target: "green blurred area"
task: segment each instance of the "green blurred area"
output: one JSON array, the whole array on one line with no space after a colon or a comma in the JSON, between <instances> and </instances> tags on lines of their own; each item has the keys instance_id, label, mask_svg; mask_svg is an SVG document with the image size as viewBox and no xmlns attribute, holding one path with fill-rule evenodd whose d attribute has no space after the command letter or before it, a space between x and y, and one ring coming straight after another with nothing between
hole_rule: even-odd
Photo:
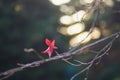
<instances>
[{"instance_id":1,"label":"green blurred area","mask_svg":"<svg viewBox=\"0 0 120 80\"><path fill-rule=\"evenodd\" d=\"M69 36L65 36L57 32L57 29L59 25L59 16L63 14L60 12L58 7L54 6L47 0L0 0L0 72L2 72L8 69L12 68L17 67L16 64L19 63L27 63L38 60L40 59L34 54L32 53L26 53L24 52L24 48L33 48L40 52L46 49L47 48L44 42L45 38L47 37L51 39L55 39L56 40L56 44L58 48L58 52L60 53L68 50L69 46L68 41L70 38ZM53 61L40 66L41 67L34 68L24 69L26 70L17 73L9 78L5 79L8 80L69 80L72 76L73 75L81 69L82 68L76 67L74 67L62 61L58 60L57 61ZM101 63L93 67L90 71L89 77L88 80L120 80L120 68L119 70L120 64L120 57L119 59L120 53L120 39L119 39L114 42L112 49L110 51L110 55L103 58L102 57ZM114 2L114 6L112 7L106 7L106 11L100 16L100 20L104 20L107 24L107 30L108 28L111 34L120 31L120 5L119 1L115 0ZM82 55L81 58L83 60L88 60L91 55L89 54L87 55ZM83 80L84 76L84 72L83 75L78 76L75 80ZM46 55L42 55L46 58L49 57Z\"/></svg>"}]
</instances>

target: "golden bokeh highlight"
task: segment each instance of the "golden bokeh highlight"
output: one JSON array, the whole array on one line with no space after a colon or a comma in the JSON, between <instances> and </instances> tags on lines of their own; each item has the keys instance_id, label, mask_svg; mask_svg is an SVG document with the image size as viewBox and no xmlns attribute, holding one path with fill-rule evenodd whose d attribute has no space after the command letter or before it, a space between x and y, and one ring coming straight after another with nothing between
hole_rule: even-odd
<instances>
[{"instance_id":1,"label":"golden bokeh highlight","mask_svg":"<svg viewBox=\"0 0 120 80\"><path fill-rule=\"evenodd\" d=\"M87 37L87 36L90 33L86 31L86 32L83 32L72 38L69 43L71 47L73 47L76 46L77 44L81 42L81 44L89 42L91 40L91 35L90 35ZM84 41L83 41L84 40ZM81 42L82 41L82 42Z\"/></svg>"},{"instance_id":2,"label":"golden bokeh highlight","mask_svg":"<svg viewBox=\"0 0 120 80\"><path fill-rule=\"evenodd\" d=\"M95 0L79 0L80 4L83 5L89 4L93 2Z\"/></svg>"},{"instance_id":3,"label":"golden bokeh highlight","mask_svg":"<svg viewBox=\"0 0 120 80\"><path fill-rule=\"evenodd\" d=\"M76 9L72 6L62 5L60 7L60 11L63 13L68 14L72 14L75 10Z\"/></svg>"},{"instance_id":4,"label":"golden bokeh highlight","mask_svg":"<svg viewBox=\"0 0 120 80\"><path fill-rule=\"evenodd\" d=\"M68 3L72 0L49 0L51 3L57 6Z\"/></svg>"},{"instance_id":5,"label":"golden bokeh highlight","mask_svg":"<svg viewBox=\"0 0 120 80\"><path fill-rule=\"evenodd\" d=\"M74 24L68 27L67 29L67 33L68 35L72 35L82 32L85 28L85 24L79 23L75 23L77 24Z\"/></svg>"},{"instance_id":6,"label":"golden bokeh highlight","mask_svg":"<svg viewBox=\"0 0 120 80\"><path fill-rule=\"evenodd\" d=\"M91 17L92 15L93 17L93 13L92 11L86 14L85 10L80 10L76 12L74 11L76 11L74 6L67 5L66 3L68 3L72 0L49 0L51 3L57 6L59 6L60 11L64 14L64 15L59 18L60 23L65 26L61 27L58 28L58 32L64 35L71 36L73 36L69 42L70 46L73 47L80 43L82 44L87 43L93 39L97 39L101 37L100 36L103 34L100 31L100 29L95 27L93 31L91 33L88 31L84 31L85 29L85 25L84 21L83 23L78 23L81 22L82 19L86 21L90 19ZM79 0L80 4L83 5L91 4L94 0ZM108 6L113 6L113 4L114 4L112 0L104 0L105 4Z\"/></svg>"},{"instance_id":7,"label":"golden bokeh highlight","mask_svg":"<svg viewBox=\"0 0 120 80\"><path fill-rule=\"evenodd\" d=\"M64 35L67 35L67 27L61 27L58 29L58 33L59 32Z\"/></svg>"},{"instance_id":8,"label":"golden bokeh highlight","mask_svg":"<svg viewBox=\"0 0 120 80\"><path fill-rule=\"evenodd\" d=\"M84 21L86 21L90 19L93 15L93 12L91 12L87 13L84 17Z\"/></svg>"},{"instance_id":9,"label":"golden bokeh highlight","mask_svg":"<svg viewBox=\"0 0 120 80\"><path fill-rule=\"evenodd\" d=\"M95 0L82 0L86 3L91 3Z\"/></svg>"},{"instance_id":10,"label":"golden bokeh highlight","mask_svg":"<svg viewBox=\"0 0 120 80\"><path fill-rule=\"evenodd\" d=\"M14 7L14 9L17 13L18 12L21 10L21 6L18 4L17 3Z\"/></svg>"},{"instance_id":11,"label":"golden bokeh highlight","mask_svg":"<svg viewBox=\"0 0 120 80\"><path fill-rule=\"evenodd\" d=\"M73 23L72 17L67 15L60 17L60 22L63 24L68 25L72 23Z\"/></svg>"},{"instance_id":12,"label":"golden bokeh highlight","mask_svg":"<svg viewBox=\"0 0 120 80\"><path fill-rule=\"evenodd\" d=\"M92 39L96 39L100 38L101 34L99 29L98 28L94 28L94 29L91 34Z\"/></svg>"},{"instance_id":13,"label":"golden bokeh highlight","mask_svg":"<svg viewBox=\"0 0 120 80\"><path fill-rule=\"evenodd\" d=\"M73 21L77 22L81 21L84 15L85 15L85 11L83 10L81 10L72 15Z\"/></svg>"}]
</instances>

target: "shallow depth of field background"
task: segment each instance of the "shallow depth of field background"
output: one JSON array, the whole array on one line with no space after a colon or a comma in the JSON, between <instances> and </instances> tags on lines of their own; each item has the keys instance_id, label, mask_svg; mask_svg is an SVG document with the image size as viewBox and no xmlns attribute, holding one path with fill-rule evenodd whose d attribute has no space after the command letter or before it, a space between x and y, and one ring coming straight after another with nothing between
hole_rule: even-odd
<instances>
[{"instance_id":1,"label":"shallow depth of field background","mask_svg":"<svg viewBox=\"0 0 120 80\"><path fill-rule=\"evenodd\" d=\"M33 48L40 52L46 49L47 47L44 42L45 38L54 39L56 40L56 45L58 48L57 52L61 53L65 51L68 51L70 47L74 47L77 43L81 41L84 36L86 36L90 28L90 26L93 20L94 13L89 13L86 17L83 24L78 22L81 20L81 16L85 13L85 10L93 0L0 0L0 72L2 72L11 68L17 67L16 63L23 63L23 64L32 62L33 61L39 60L39 58L33 53L28 53L24 52L24 48ZM20 72L18 72L14 75L6 79L7 80L68 80L76 73L82 68L80 67L74 67L60 60L55 61L49 62L44 64L39 67L26 69ZM93 32L82 44L87 44L95 41L99 39L107 36L113 33L120 31L120 0L104 0L104 4L101 7L99 18L99 20ZM89 75L88 80L120 80L120 41L119 39L114 42L113 46L110 51L108 56L104 56L99 64L92 67L89 73ZM77 57L84 61L90 60L89 59L91 55L90 53L86 53ZM74 79L77 80L83 80L85 76L85 73L84 73ZM45 55L41 54L43 57L48 58L48 55ZM102 44L98 46L103 46L103 44ZM55 57L55 54L51 55ZM107 40L106 42L103 43L107 43Z\"/></svg>"}]
</instances>

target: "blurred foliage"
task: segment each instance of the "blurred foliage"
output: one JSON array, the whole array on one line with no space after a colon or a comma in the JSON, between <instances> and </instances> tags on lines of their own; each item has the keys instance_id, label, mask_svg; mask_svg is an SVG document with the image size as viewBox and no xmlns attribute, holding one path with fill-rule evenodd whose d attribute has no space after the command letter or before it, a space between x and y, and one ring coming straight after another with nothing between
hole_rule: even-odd
<instances>
[{"instance_id":1,"label":"blurred foliage","mask_svg":"<svg viewBox=\"0 0 120 80\"><path fill-rule=\"evenodd\" d=\"M69 49L69 41L71 37L69 36L65 36L56 31L60 25L59 20L58 22L59 18L62 14L64 14L59 11L59 7L54 6L47 0L0 0L0 72L4 71L8 69L16 67L17 62L18 63L24 63L33 62L31 61L39 60L38 58L35 54L31 53L28 54L24 52L24 48L33 48L40 52L46 49L46 45L44 43L44 39L47 37L51 39L55 39L56 40L56 44L58 47L58 52L63 52ZM58 80L69 80L72 75L79 71L79 68L73 67L59 60L57 61L52 62L39 66L41 67L35 68L25 69L24 71L16 73L16 74L5 80ZM117 40L114 44L110 52L110 56L105 56L101 61L101 63L96 66L93 66L89 75L89 79L87 80L120 80L120 68L119 70L120 64L120 57L119 59L120 53L120 40ZM113 7L105 7L105 12L99 16L101 22L100 23L98 27L102 25L101 30L102 34L106 34L108 35L118 31L120 31L120 5L119 0L114 0L114 4ZM76 2L76 5L71 3L74 3L74 0L72 0L72 2L68 5L75 6L76 10L77 10L83 7L84 9L84 6L78 5ZM85 75L80 75L78 80L83 80L84 76ZM82 59L84 60L88 59L90 55L86 57ZM109 34L105 33L104 30L109 31ZM47 58L48 56L46 55L42 55ZM93 21L89 21L85 23L89 23Z\"/></svg>"}]
</instances>

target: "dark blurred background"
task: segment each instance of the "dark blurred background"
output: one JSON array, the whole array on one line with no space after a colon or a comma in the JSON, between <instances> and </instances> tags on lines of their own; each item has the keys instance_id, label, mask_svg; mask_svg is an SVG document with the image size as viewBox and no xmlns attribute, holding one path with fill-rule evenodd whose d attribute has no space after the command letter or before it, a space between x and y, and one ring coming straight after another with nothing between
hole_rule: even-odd
<instances>
[{"instance_id":1,"label":"dark blurred background","mask_svg":"<svg viewBox=\"0 0 120 80\"><path fill-rule=\"evenodd\" d=\"M69 47L72 47L82 38L77 36L85 36L88 31L90 27L91 22L93 21L93 17L94 13L90 13L86 19L85 20L84 24L79 23L80 16L78 15L81 15L86 11L84 11L89 5L92 1L92 0L58 0L0 0L0 72L16 67L17 67L17 63L23 63L23 64L38 60L40 59L33 53L28 53L24 52L24 48L33 48L39 52L40 52L46 49L47 47L44 42L45 38L47 37L52 40L53 39L57 40L56 41L56 45L58 48L57 52L61 53L69 50ZM20 72L19 72L8 78L5 80L68 80L76 73L82 68L80 67L74 67L62 61L58 60L56 61L49 62L45 64L44 64L39 67L26 69ZM91 36L87 41L83 43L87 44L94 41L107 36L113 33L120 31L120 0L104 0L104 2L101 8L98 24L97 24L94 32ZM110 51L108 56L104 56L99 64L92 67L89 74L88 80L120 80L120 57L119 59L120 53L120 38L114 42L114 43ZM83 54L83 55L79 57L83 60L89 60L90 56L89 52L88 54ZM83 80L85 76L84 72L83 74L79 75L75 80ZM80 11L80 14L78 14L75 18L76 11ZM43 57L48 58L48 55L42 55ZM77 28L77 30L75 29L73 28ZM102 44L99 46L103 46ZM80 25L80 30L79 28ZM53 56L56 54L52 55Z\"/></svg>"}]
</instances>

